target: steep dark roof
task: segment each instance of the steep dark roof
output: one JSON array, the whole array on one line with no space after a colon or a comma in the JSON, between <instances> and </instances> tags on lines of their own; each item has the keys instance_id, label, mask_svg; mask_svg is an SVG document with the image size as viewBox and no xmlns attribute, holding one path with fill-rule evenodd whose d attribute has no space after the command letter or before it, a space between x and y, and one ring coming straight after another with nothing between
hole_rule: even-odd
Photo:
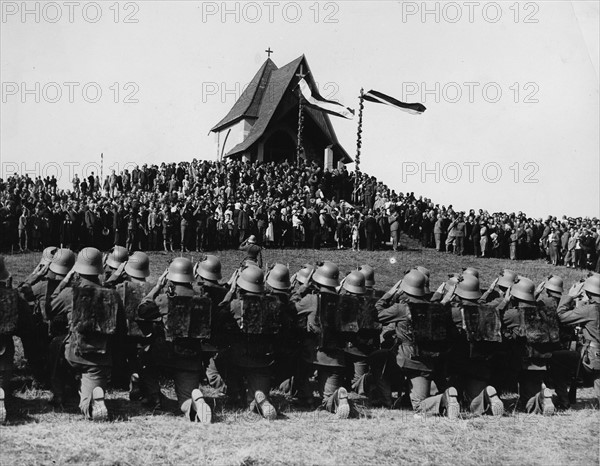
<instances>
[{"instance_id":1,"label":"steep dark roof","mask_svg":"<svg viewBox=\"0 0 600 466\"><path fill-rule=\"evenodd\" d=\"M268 85L271 72L278 68L269 57L263 64L247 87L226 116L210 130L217 131L243 118L257 118L264 92Z\"/></svg>"},{"instance_id":2,"label":"steep dark roof","mask_svg":"<svg viewBox=\"0 0 600 466\"><path fill-rule=\"evenodd\" d=\"M261 67L246 90L225 118L218 123L211 131L218 131L242 118L252 118L256 119L244 141L233 147L224 157L228 157L246 151L262 137L272 119L286 92L294 87L299 79L295 75L302 63L307 82L312 89L316 90L316 84L304 55L278 69L269 58ZM305 106L305 111L332 143L334 151L345 164L353 161L340 144L327 114Z\"/></svg>"}]
</instances>

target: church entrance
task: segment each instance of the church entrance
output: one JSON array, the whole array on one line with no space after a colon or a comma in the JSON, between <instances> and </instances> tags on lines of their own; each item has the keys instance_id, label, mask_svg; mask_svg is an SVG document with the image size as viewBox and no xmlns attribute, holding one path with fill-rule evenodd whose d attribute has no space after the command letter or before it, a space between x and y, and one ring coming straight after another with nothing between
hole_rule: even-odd
<instances>
[{"instance_id":1,"label":"church entrance","mask_svg":"<svg viewBox=\"0 0 600 466\"><path fill-rule=\"evenodd\" d=\"M278 130L273 133L266 141L264 147L264 162L281 161L286 160L292 164L296 158L296 144L293 138L286 131Z\"/></svg>"}]
</instances>

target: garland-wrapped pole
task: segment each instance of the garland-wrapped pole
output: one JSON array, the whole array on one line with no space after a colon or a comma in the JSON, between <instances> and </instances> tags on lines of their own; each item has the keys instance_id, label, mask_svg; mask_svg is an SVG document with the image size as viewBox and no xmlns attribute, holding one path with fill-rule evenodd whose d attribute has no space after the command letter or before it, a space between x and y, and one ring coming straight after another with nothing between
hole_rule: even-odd
<instances>
[{"instance_id":1,"label":"garland-wrapped pole","mask_svg":"<svg viewBox=\"0 0 600 466\"><path fill-rule=\"evenodd\" d=\"M357 144L355 162L355 172L357 175L360 171L360 158L362 142L361 138L362 130L362 122L364 103L364 90L365 89L361 88L359 98L358 126L357 131Z\"/></svg>"},{"instance_id":2,"label":"garland-wrapped pole","mask_svg":"<svg viewBox=\"0 0 600 466\"><path fill-rule=\"evenodd\" d=\"M299 94L298 122L297 141L297 163L299 166L301 159L301 155L303 151L302 139L303 127L303 99L301 91Z\"/></svg>"}]
</instances>

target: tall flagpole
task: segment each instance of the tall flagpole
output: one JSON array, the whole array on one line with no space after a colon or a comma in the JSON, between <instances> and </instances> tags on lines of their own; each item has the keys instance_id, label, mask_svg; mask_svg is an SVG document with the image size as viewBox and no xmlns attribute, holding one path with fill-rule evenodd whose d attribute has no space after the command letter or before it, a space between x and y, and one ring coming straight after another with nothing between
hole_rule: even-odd
<instances>
[{"instance_id":1,"label":"tall flagpole","mask_svg":"<svg viewBox=\"0 0 600 466\"><path fill-rule=\"evenodd\" d=\"M357 144L355 162L355 173L360 173L360 156L362 143L361 139L362 129L362 125L364 102L364 90L365 89L361 88L359 98L358 128L357 129Z\"/></svg>"}]
</instances>

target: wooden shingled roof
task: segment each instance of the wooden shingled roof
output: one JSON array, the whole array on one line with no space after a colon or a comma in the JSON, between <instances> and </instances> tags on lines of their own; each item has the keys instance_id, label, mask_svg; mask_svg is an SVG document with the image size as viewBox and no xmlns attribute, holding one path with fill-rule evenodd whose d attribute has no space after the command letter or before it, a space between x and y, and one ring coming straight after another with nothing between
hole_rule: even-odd
<instances>
[{"instance_id":1,"label":"wooden shingled roof","mask_svg":"<svg viewBox=\"0 0 600 466\"><path fill-rule=\"evenodd\" d=\"M224 157L228 157L246 151L261 138L267 129L287 90L292 91L296 85L298 80L296 76L301 65L308 74L305 78L312 89L316 90L316 84L304 55L303 55L282 67L278 69L270 58L265 61L248 86L225 117L210 130L214 132L218 132L242 119L255 119L254 123L245 139L230 150ZM334 151L338 153L345 164L353 161L339 143L332 125L327 114L311 108L305 107L306 114L314 121L334 147Z\"/></svg>"}]
</instances>

